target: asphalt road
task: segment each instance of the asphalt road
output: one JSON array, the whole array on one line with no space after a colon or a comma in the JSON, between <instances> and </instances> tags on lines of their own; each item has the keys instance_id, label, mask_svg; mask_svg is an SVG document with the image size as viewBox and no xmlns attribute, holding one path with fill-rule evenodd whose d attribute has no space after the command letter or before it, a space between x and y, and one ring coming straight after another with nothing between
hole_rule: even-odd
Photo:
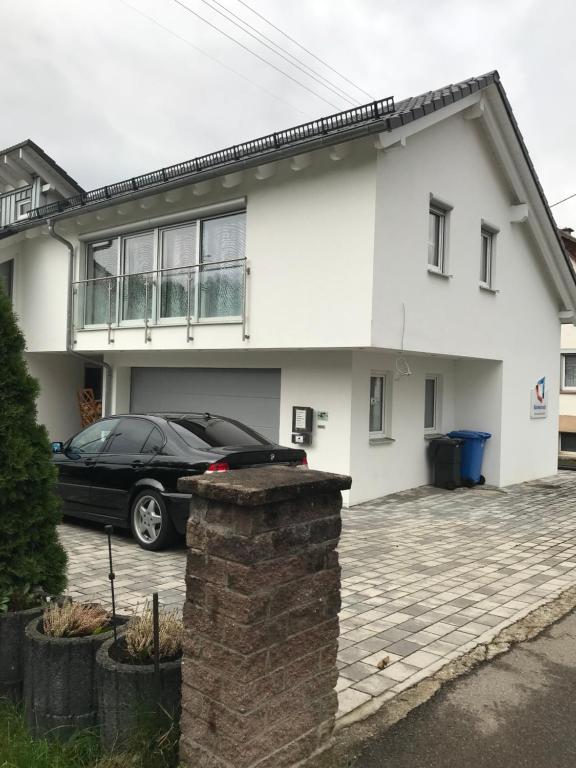
<instances>
[{"instance_id":1,"label":"asphalt road","mask_svg":"<svg viewBox=\"0 0 576 768\"><path fill-rule=\"evenodd\" d=\"M511 651L484 665L471 674L446 686L439 694L375 740L367 742L364 750L353 764L353 768L576 768L576 615L572 614L550 628L537 639L518 645Z\"/></svg>"}]
</instances>

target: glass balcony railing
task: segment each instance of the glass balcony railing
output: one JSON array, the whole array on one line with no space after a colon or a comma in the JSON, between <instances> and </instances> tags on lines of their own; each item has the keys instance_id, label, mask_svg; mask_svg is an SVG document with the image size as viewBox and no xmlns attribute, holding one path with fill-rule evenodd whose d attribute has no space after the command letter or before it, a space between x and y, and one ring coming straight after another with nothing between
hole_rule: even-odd
<instances>
[{"instance_id":1,"label":"glass balcony railing","mask_svg":"<svg viewBox=\"0 0 576 768\"><path fill-rule=\"evenodd\" d=\"M109 275L73 282L74 312L74 331L107 329L109 343L113 342L113 332L124 327L143 327L146 341L151 340L151 327L166 325L182 325L187 327L187 340L193 339L193 326L200 323L237 322L243 324L243 338L247 338L245 331L245 305L247 270L246 258L119 275Z\"/></svg>"}]
</instances>

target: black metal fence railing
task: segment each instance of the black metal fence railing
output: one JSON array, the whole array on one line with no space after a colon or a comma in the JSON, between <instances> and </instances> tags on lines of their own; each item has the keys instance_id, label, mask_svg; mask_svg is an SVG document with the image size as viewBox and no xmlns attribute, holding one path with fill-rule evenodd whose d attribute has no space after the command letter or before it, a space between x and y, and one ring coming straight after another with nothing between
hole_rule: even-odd
<instances>
[{"instance_id":1,"label":"black metal fence railing","mask_svg":"<svg viewBox=\"0 0 576 768\"><path fill-rule=\"evenodd\" d=\"M80 194L36 208L30 213L30 218L42 218L76 208L124 195L219 166L223 166L302 142L384 118L395 110L394 97L388 97L380 100L271 134L159 170Z\"/></svg>"}]
</instances>

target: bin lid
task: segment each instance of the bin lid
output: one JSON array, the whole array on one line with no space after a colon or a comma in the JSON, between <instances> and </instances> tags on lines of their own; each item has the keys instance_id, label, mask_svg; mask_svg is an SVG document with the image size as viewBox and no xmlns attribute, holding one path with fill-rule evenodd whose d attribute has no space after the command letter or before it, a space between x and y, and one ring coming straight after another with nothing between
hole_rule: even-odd
<instances>
[{"instance_id":1,"label":"bin lid","mask_svg":"<svg viewBox=\"0 0 576 768\"><path fill-rule=\"evenodd\" d=\"M491 433L479 431L469 430L456 430L449 433L448 432L448 436L452 438L457 438L473 440L484 440L488 439L492 436Z\"/></svg>"}]
</instances>

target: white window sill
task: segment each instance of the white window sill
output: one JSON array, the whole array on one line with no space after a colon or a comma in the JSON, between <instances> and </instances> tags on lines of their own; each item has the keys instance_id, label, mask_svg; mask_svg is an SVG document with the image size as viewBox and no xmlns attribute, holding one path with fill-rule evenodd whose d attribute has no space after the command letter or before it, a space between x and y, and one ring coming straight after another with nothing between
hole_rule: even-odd
<instances>
[{"instance_id":1,"label":"white window sill","mask_svg":"<svg viewBox=\"0 0 576 768\"><path fill-rule=\"evenodd\" d=\"M424 439L427 441L447 436L443 433L435 432L428 432L424 434Z\"/></svg>"},{"instance_id":2,"label":"white window sill","mask_svg":"<svg viewBox=\"0 0 576 768\"><path fill-rule=\"evenodd\" d=\"M497 295L499 292L499 290L493 288L488 285L480 283L479 288L480 290L493 295Z\"/></svg>"},{"instance_id":3,"label":"white window sill","mask_svg":"<svg viewBox=\"0 0 576 768\"><path fill-rule=\"evenodd\" d=\"M446 279L450 279L454 275L443 272L432 266L428 266L427 270L429 275L436 277Z\"/></svg>"},{"instance_id":4,"label":"white window sill","mask_svg":"<svg viewBox=\"0 0 576 768\"><path fill-rule=\"evenodd\" d=\"M388 437L383 436L379 437L373 436L375 437L369 437L369 445L378 445L391 444L395 442L395 439Z\"/></svg>"}]
</instances>

